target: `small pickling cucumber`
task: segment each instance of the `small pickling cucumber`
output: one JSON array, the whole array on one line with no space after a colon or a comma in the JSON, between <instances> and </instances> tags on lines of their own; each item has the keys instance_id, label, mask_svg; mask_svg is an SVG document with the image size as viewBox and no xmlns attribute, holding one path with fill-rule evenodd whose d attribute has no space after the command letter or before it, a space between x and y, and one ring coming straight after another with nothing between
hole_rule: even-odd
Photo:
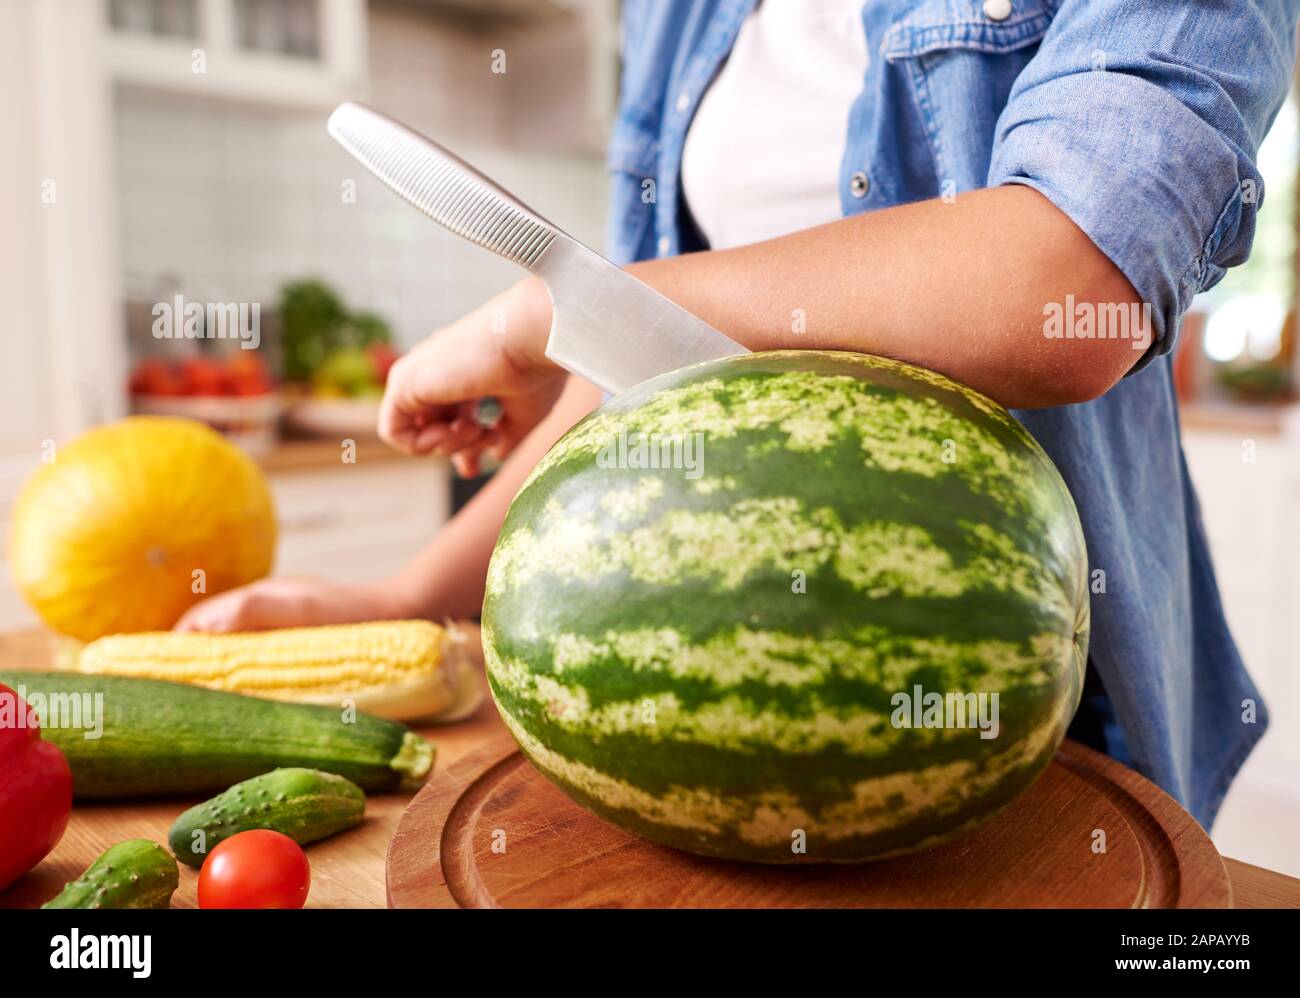
<instances>
[{"instance_id":1,"label":"small pickling cucumber","mask_svg":"<svg viewBox=\"0 0 1300 998\"><path fill-rule=\"evenodd\" d=\"M255 829L269 829L283 833L301 845L318 840L359 824L364 818L365 795L359 787L344 777L308 768L280 768L234 785L214 798L188 809L174 822L169 835L169 845L179 861L195 867L201 866L208 853L221 841L243 831Z\"/></svg>"},{"instance_id":2,"label":"small pickling cucumber","mask_svg":"<svg viewBox=\"0 0 1300 998\"><path fill-rule=\"evenodd\" d=\"M148 839L133 839L112 846L96 859L79 878L67 884L59 895L41 907L48 909L156 909L170 907L170 901L180 879L176 861L162 846Z\"/></svg>"}]
</instances>

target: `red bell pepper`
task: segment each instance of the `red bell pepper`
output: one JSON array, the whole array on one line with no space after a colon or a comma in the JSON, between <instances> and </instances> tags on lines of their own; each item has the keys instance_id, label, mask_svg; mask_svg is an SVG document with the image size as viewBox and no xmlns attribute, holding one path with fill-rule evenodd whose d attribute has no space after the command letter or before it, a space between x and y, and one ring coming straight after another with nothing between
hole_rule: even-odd
<instances>
[{"instance_id":1,"label":"red bell pepper","mask_svg":"<svg viewBox=\"0 0 1300 998\"><path fill-rule=\"evenodd\" d=\"M7 686L0 684L0 891L42 860L60 840L68 824L72 805L72 773L63 753L52 743L42 740L36 717L21 697Z\"/></svg>"}]
</instances>

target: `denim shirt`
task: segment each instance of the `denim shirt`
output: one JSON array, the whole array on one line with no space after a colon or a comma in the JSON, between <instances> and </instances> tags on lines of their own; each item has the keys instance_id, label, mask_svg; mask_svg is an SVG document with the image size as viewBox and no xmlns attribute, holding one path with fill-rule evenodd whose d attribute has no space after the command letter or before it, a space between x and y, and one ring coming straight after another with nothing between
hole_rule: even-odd
<instances>
[{"instance_id":1,"label":"denim shirt","mask_svg":"<svg viewBox=\"0 0 1300 998\"><path fill-rule=\"evenodd\" d=\"M1183 457L1169 355L1181 316L1193 298L1248 256L1264 185L1252 159L1287 93L1295 51L1296 6L1287 0L1149 0L1014 0L1002 21L987 17L979 0L871 1L861 15L871 57L861 93L849 110L838 186L844 215L1009 183L1031 185L1067 214L1124 273L1151 310L1151 340L1129 375L1099 399L1084 404L1015 412L1056 463L1075 498L1087 541L1093 584L1089 679L1072 733L1136 767L1210 826L1230 782L1267 725L1266 714L1227 628L1195 496ZM702 95L720 68L755 0L624 0L622 97L607 159L612 176L609 253L619 263L707 248L683 202L679 172L686 132ZM997 233L989 233L990 270L996 274ZM862 260L862 280L870 280L874 261Z\"/></svg>"}]
</instances>

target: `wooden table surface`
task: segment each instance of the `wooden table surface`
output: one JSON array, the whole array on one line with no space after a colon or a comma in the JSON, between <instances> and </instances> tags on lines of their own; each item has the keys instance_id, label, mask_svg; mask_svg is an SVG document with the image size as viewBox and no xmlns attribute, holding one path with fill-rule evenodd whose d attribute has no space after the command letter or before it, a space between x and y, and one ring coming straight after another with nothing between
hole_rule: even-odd
<instances>
[{"instance_id":1,"label":"wooden table surface","mask_svg":"<svg viewBox=\"0 0 1300 998\"><path fill-rule=\"evenodd\" d=\"M0 907L35 907L57 894L63 884L79 875L92 860L111 845L129 838L146 837L165 844L170 826L179 813L202 798L76 804L66 833L57 848L36 868L0 895ZM370 795L364 824L343 834L307 847L312 869L312 884L307 906L326 908L386 907L385 862L389 841L412 793ZM1225 858L1237 907L1300 907L1300 880ZM416 729L437 744L436 771L441 771L505 729L487 698L475 716L456 724ZM38 630L0 635L0 669L46 668L53 647L49 635ZM173 900L173 907L194 908L197 874L182 864L180 884Z\"/></svg>"}]
</instances>

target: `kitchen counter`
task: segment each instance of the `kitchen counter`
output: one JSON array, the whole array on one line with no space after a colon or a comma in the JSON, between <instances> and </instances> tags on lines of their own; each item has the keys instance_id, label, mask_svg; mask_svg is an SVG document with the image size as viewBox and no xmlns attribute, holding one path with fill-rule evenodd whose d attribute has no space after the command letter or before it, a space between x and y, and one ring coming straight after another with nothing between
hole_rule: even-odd
<instances>
[{"instance_id":1,"label":"kitchen counter","mask_svg":"<svg viewBox=\"0 0 1300 998\"><path fill-rule=\"evenodd\" d=\"M342 449L340 440L329 438L289 438L280 440L273 450L256 457L258 463L267 473L322 470L345 466L342 461ZM408 460L409 456L388 446L375 435L351 437L354 441L356 464Z\"/></svg>"},{"instance_id":2,"label":"kitchen counter","mask_svg":"<svg viewBox=\"0 0 1300 998\"><path fill-rule=\"evenodd\" d=\"M0 896L0 907L35 907L56 894L65 882L74 878L107 847L126 839L146 836L164 844L173 819L200 798L176 800L80 803L75 806L67 832L52 854ZM386 907L385 862L389 841L411 794L370 795L363 825L307 848L313 873L308 907ZM1300 881L1265 869L1225 858L1237 908L1300 907ZM505 729L488 698L473 717L453 725L417 728L438 746L435 775ZM53 641L45 631L24 631L0 635L0 669L47 668L50 661ZM173 900L173 907L194 908L197 873L182 865L180 884Z\"/></svg>"},{"instance_id":3,"label":"kitchen counter","mask_svg":"<svg viewBox=\"0 0 1300 998\"><path fill-rule=\"evenodd\" d=\"M1296 427L1300 405L1293 403L1247 403L1212 400L1182 402L1179 406L1180 421L1184 430L1205 431L1264 436L1280 436L1288 432L1288 427Z\"/></svg>"}]
</instances>

